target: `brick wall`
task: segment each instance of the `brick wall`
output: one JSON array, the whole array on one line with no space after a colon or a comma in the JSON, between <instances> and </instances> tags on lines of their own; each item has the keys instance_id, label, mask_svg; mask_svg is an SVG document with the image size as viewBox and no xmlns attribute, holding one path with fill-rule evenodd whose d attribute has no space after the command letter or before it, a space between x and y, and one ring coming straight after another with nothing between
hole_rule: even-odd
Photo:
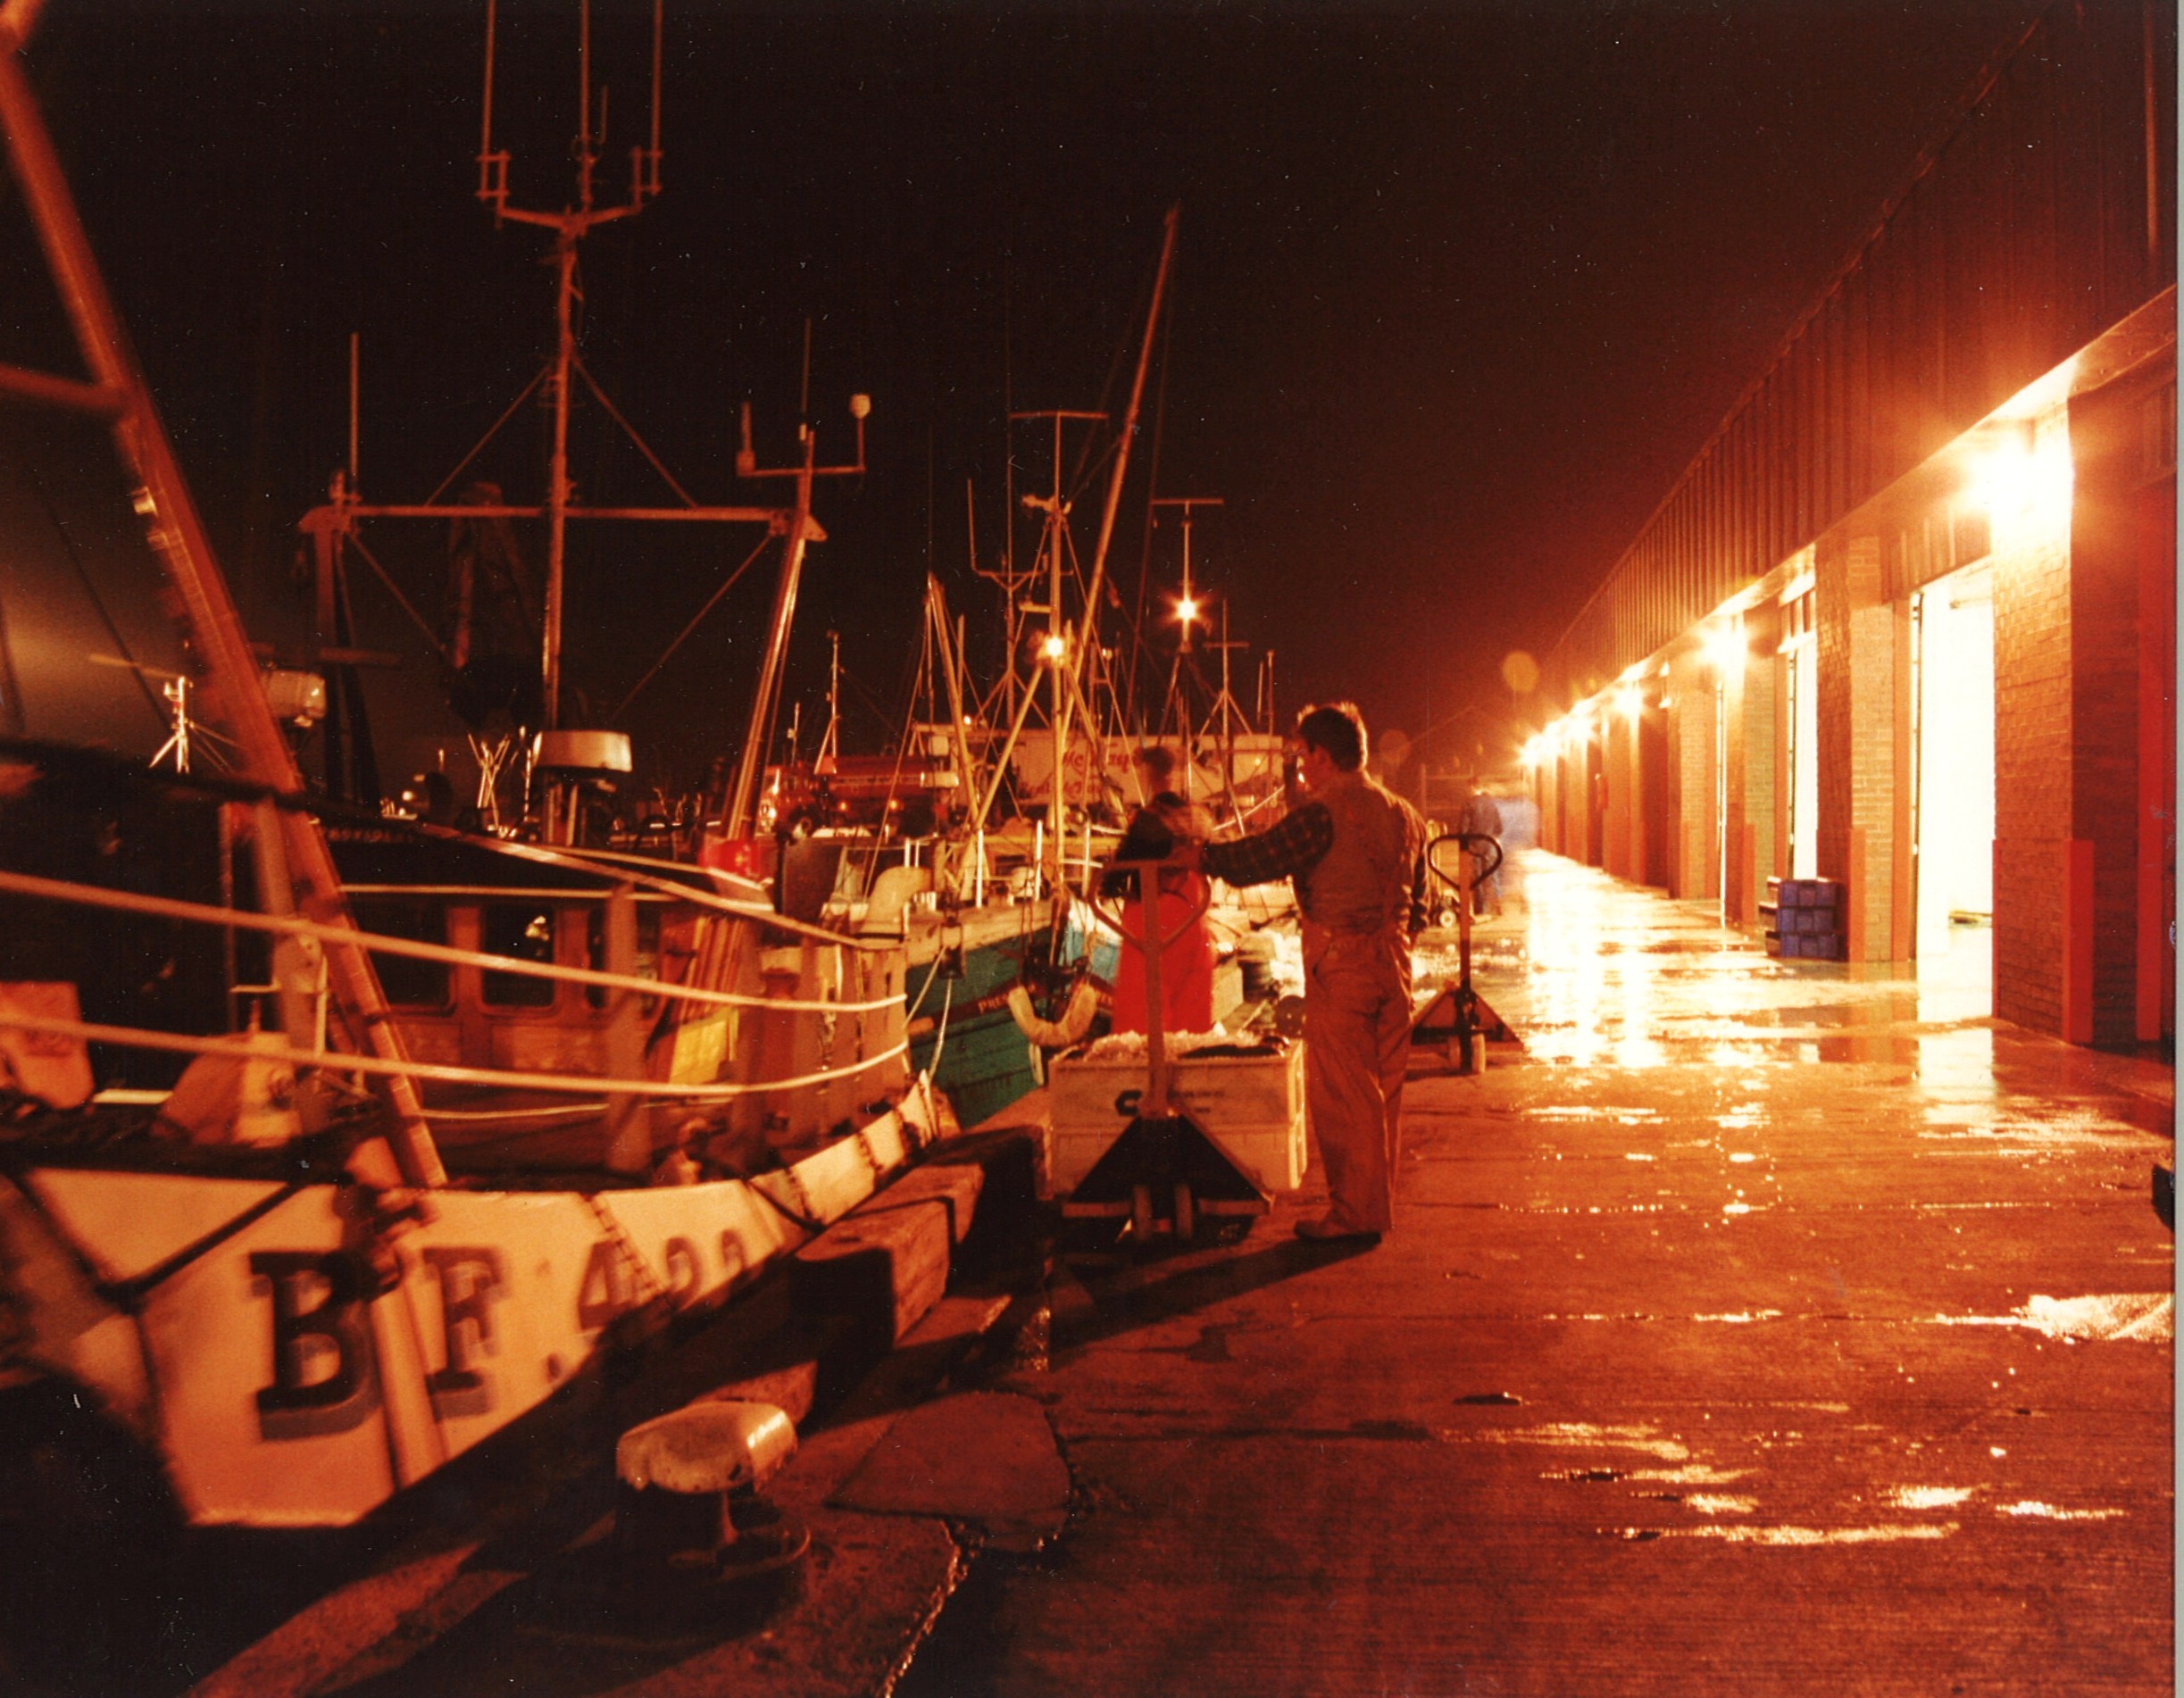
<instances>
[{"instance_id":1,"label":"brick wall","mask_svg":"<svg viewBox=\"0 0 2184 1698\"><path fill-rule=\"evenodd\" d=\"M2068 434L2075 481L2069 541L2071 783L2070 836L2092 845L2093 887L2090 1037L2097 1045L2127 1045L2138 1036L2140 704L2136 683L2140 665L2138 554L2143 511L2138 496L2151 471L2142 434L2143 408L2150 391L2165 386L2171 365L2165 362L2070 403Z\"/></svg>"},{"instance_id":2,"label":"brick wall","mask_svg":"<svg viewBox=\"0 0 2184 1698\"><path fill-rule=\"evenodd\" d=\"M1667 846L1671 840L1671 828L1676 811L1670 751L1672 714L1658 707L1660 679L1646 682L1651 705L1639 721L1638 735L1640 804L1637 824L1636 881L1666 890L1672 877L1672 862Z\"/></svg>"},{"instance_id":3,"label":"brick wall","mask_svg":"<svg viewBox=\"0 0 2184 1698\"><path fill-rule=\"evenodd\" d=\"M1847 875L1848 833L1853 821L1851 742L1852 729L1851 598L1847 538L1837 532L1821 539L1814 549L1814 621L1817 738L1817 815L1814 837L1817 870L1821 877L1842 878Z\"/></svg>"},{"instance_id":4,"label":"brick wall","mask_svg":"<svg viewBox=\"0 0 2184 1698\"><path fill-rule=\"evenodd\" d=\"M1721 787L1725 825L1714 853L1722 860L1719 879L1724 923L1742 923L1750 913L1754 899L1746 887L1742 857L1746 816L1746 676L1753 669L1746 645L1749 635L1740 616L1736 623L1742 658L1721 672L1721 710L1723 719L1719 757L1726 769Z\"/></svg>"},{"instance_id":5,"label":"brick wall","mask_svg":"<svg viewBox=\"0 0 2184 1698\"><path fill-rule=\"evenodd\" d=\"M2034 430L2031 464L2042 472L2021 507L1996 512L1994 530L1996 687L1995 1008L1998 1016L2045 1032L2063 1032L2063 898L2067 885L2067 844L2073 830L2072 602L2067 484L2058 490L2056 462L2068 465L2068 419L2060 407L2041 418Z\"/></svg>"},{"instance_id":6,"label":"brick wall","mask_svg":"<svg viewBox=\"0 0 2184 1698\"><path fill-rule=\"evenodd\" d=\"M1819 697L1819 816L1816 840L1819 873L1851 885L1855 917L1847 944L1862 960L1887 960L1891 953L1900 791L1899 706L1899 612L1890 599L1880 537L1869 532L1824 537L1815 553Z\"/></svg>"},{"instance_id":7,"label":"brick wall","mask_svg":"<svg viewBox=\"0 0 2184 1698\"><path fill-rule=\"evenodd\" d=\"M1852 728L1851 821L1863 836L1863 862L1846 874L1863 880L1863 959L1884 960L1890 958L1894 923L1899 790L1907 789L1908 770L1900 775L1907 783L1899 787L1899 670L1903 664L1898 610L1888 595L1879 536L1869 534L1853 538L1846 559L1851 600Z\"/></svg>"},{"instance_id":8,"label":"brick wall","mask_svg":"<svg viewBox=\"0 0 2184 1698\"><path fill-rule=\"evenodd\" d=\"M1713 772L1715 755L1715 694L1713 670L1696 652L1688 650L1672 662L1669 684L1674 703L1671 714L1673 731L1672 778L1677 798L1674 834L1667 843L1672 873L1671 894L1680 898L1698 899L1715 894L1713 851L1716 829Z\"/></svg>"}]
</instances>

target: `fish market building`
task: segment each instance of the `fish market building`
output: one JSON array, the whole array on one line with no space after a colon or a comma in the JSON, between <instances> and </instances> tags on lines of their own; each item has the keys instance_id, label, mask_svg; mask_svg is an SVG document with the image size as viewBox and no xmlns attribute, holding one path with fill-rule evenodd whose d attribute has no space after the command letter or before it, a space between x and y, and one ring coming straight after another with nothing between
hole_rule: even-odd
<instances>
[{"instance_id":1,"label":"fish market building","mask_svg":"<svg viewBox=\"0 0 2184 1698\"><path fill-rule=\"evenodd\" d=\"M2176 12L2151 5L2051 6L1999 61L1621 556L1543 665L1541 725L1525 749L1544 847L1680 898L1718 901L1726 923L1771 931L1770 947L1857 962L1918 962L1990 945L1994 1013L2025 1027L2102 1047L2172 1041L2174 1020ZM1831 910L1808 935L1774 904L1809 893Z\"/></svg>"}]
</instances>

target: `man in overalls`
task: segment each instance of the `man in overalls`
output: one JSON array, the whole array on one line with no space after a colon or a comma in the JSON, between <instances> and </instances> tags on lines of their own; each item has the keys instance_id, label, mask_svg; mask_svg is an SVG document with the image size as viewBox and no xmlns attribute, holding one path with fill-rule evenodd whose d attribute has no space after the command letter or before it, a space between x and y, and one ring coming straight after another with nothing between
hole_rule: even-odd
<instances>
[{"instance_id":1,"label":"man in overalls","mask_svg":"<svg viewBox=\"0 0 2184 1698\"><path fill-rule=\"evenodd\" d=\"M1366 728L1353 704L1311 707L1299 716L1285 771L1290 807L1269 829L1234 841L1204 845L1196 859L1203 870L1238 886L1292 878L1304 920L1307 1110L1327 1169L1331 1203L1325 1216L1298 1223L1297 1233L1307 1239L1376 1241L1393 1228L1392 1205L1409 1035L1412 936L1423 921L1425 827L1416 810L1365 773Z\"/></svg>"}]
</instances>

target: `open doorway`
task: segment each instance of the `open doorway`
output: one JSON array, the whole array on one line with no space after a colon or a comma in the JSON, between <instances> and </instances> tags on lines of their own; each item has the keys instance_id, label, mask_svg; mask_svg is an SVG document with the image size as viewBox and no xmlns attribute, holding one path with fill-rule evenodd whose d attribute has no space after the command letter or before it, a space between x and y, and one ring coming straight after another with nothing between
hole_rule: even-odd
<instances>
[{"instance_id":1,"label":"open doorway","mask_svg":"<svg viewBox=\"0 0 2184 1698\"><path fill-rule=\"evenodd\" d=\"M1913 836L1916 872L1916 955L1925 963L1963 954L1970 966L1990 958L1988 930L1992 924L1995 800L1995 675L1992 565L1982 560L1937 580L1913 595L1917 782Z\"/></svg>"}]
</instances>

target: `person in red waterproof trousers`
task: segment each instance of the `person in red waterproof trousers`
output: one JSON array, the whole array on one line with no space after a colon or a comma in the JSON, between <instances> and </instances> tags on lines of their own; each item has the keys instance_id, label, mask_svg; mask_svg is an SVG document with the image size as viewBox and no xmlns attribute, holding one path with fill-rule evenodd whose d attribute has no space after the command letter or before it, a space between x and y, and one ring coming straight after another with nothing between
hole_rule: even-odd
<instances>
[{"instance_id":1,"label":"person in red waterproof trousers","mask_svg":"<svg viewBox=\"0 0 2184 1698\"><path fill-rule=\"evenodd\" d=\"M1213 1029L1214 945L1204 919L1204 876L1179 866L1161 870L1155 922L1159 936L1171 939L1161 958L1163 1027L1169 1035ZM1170 854L1178 844L1202 841L1213 828L1205 808L1188 801L1172 788L1175 757L1167 748L1148 745L1133 753L1133 767L1144 803L1131 821L1115 859L1121 861L1155 859ZM1117 968L1112 1021L1113 1031L1141 1033L1148 1030L1143 949L1125 945ZM1142 942L1147 936L1146 906L1131 877L1112 871L1103 879L1103 895L1127 897L1121 917L1124 931Z\"/></svg>"},{"instance_id":2,"label":"person in red waterproof trousers","mask_svg":"<svg viewBox=\"0 0 2184 1698\"><path fill-rule=\"evenodd\" d=\"M1341 703L1307 708L1297 720L1286 770L1292 802L1283 819L1264 831L1184 854L1205 871L1239 886L1292 878L1304 920L1307 1111L1327 1169L1331 1206L1323 1217L1299 1222L1296 1231L1306 1239L1376 1241L1393 1228L1393 1203L1409 1035L1412 936L1422 923L1425 900L1424 823L1415 809L1365 773L1366 730L1355 705Z\"/></svg>"}]
</instances>

